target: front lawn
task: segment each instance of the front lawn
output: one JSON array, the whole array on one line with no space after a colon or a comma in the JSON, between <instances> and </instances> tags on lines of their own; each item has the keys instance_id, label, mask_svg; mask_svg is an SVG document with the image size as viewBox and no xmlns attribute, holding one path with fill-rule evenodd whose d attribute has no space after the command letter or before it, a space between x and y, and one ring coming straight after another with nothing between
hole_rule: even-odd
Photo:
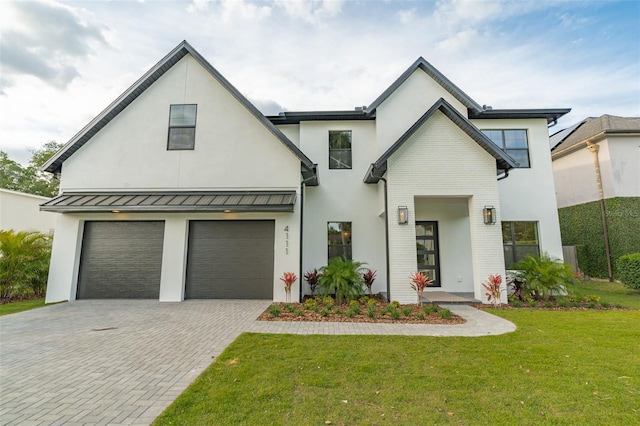
<instances>
[{"instance_id":1,"label":"front lawn","mask_svg":"<svg viewBox=\"0 0 640 426\"><path fill-rule=\"evenodd\" d=\"M639 424L640 417L640 311L566 311L492 310L496 314L517 323L517 331L506 335L475 338L461 337L349 336L243 334L155 421L157 425L182 424L321 425L328 421L333 425L418 424L510 425L515 424Z\"/></svg>"},{"instance_id":2,"label":"front lawn","mask_svg":"<svg viewBox=\"0 0 640 426\"><path fill-rule=\"evenodd\" d=\"M640 309L640 290L631 289L620 283L604 281L598 281L591 280L587 281L581 281L572 287L577 295L581 297L589 295L596 295L601 297L601 300L613 304L617 304L628 307Z\"/></svg>"},{"instance_id":3,"label":"front lawn","mask_svg":"<svg viewBox=\"0 0 640 426\"><path fill-rule=\"evenodd\" d=\"M31 299L13 302L8 303L0 304L0 316L19 312L37 308L45 306L45 298L39 298L37 299Z\"/></svg>"}]
</instances>

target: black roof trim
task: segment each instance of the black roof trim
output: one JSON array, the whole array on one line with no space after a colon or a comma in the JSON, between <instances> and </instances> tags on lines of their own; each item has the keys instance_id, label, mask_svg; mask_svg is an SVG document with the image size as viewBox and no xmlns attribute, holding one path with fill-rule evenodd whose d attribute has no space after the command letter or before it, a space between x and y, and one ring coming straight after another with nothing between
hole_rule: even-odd
<instances>
[{"instance_id":1,"label":"black roof trim","mask_svg":"<svg viewBox=\"0 0 640 426\"><path fill-rule=\"evenodd\" d=\"M267 116L267 119L276 125L291 124L298 124L302 121L338 121L361 120L375 120L375 115L369 114L360 110L348 110L346 111L312 111L290 112L285 112L272 116Z\"/></svg>"},{"instance_id":2,"label":"black roof trim","mask_svg":"<svg viewBox=\"0 0 640 426\"><path fill-rule=\"evenodd\" d=\"M570 112L572 108L556 108L552 109L485 109L478 112L472 109L468 109L469 119L516 119L541 118L545 118L548 124L555 122L561 117Z\"/></svg>"},{"instance_id":3,"label":"black roof trim","mask_svg":"<svg viewBox=\"0 0 640 426\"><path fill-rule=\"evenodd\" d=\"M507 154L464 117L452 106L441 97L432 107L409 128L376 162L371 164L364 178L364 183L377 183L387 170L387 160L419 129L435 112L439 110L496 159L496 163L497 169L506 170L516 167L517 163Z\"/></svg>"},{"instance_id":4,"label":"black roof trim","mask_svg":"<svg viewBox=\"0 0 640 426\"><path fill-rule=\"evenodd\" d=\"M482 107L432 65L422 57L419 57L410 67L375 100L367 107L366 112L371 113L411 76L416 69L421 69L437 82L466 107L475 111L482 111Z\"/></svg>"},{"instance_id":5,"label":"black roof trim","mask_svg":"<svg viewBox=\"0 0 640 426\"><path fill-rule=\"evenodd\" d=\"M243 95L210 64L186 41L183 41L139 79L69 141L42 166L42 170L54 173L60 171L63 162L87 142L156 81L168 70L186 55L190 54L243 105L278 139L301 161L303 169L310 171L314 169L314 163L278 129Z\"/></svg>"},{"instance_id":6,"label":"black roof trim","mask_svg":"<svg viewBox=\"0 0 640 426\"><path fill-rule=\"evenodd\" d=\"M296 191L149 191L141 192L80 192L64 193L42 204L39 210L62 213L83 212L256 212L293 212L296 199Z\"/></svg>"}]
</instances>

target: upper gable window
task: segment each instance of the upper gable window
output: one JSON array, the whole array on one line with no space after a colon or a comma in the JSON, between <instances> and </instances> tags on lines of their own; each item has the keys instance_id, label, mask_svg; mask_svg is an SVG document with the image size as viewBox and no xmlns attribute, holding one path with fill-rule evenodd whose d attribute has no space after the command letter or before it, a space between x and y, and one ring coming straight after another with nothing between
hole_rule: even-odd
<instances>
[{"instance_id":1,"label":"upper gable window","mask_svg":"<svg viewBox=\"0 0 640 426\"><path fill-rule=\"evenodd\" d=\"M195 145L195 133L197 106L196 104L181 104L170 106L170 114L167 150L193 150Z\"/></svg>"},{"instance_id":2,"label":"upper gable window","mask_svg":"<svg viewBox=\"0 0 640 426\"><path fill-rule=\"evenodd\" d=\"M352 145L352 131L329 131L329 169L352 169L352 153L351 149Z\"/></svg>"},{"instance_id":3,"label":"upper gable window","mask_svg":"<svg viewBox=\"0 0 640 426\"><path fill-rule=\"evenodd\" d=\"M527 130L483 130L481 131L508 154L518 163L519 163L518 168L529 168L530 166L528 145Z\"/></svg>"}]
</instances>

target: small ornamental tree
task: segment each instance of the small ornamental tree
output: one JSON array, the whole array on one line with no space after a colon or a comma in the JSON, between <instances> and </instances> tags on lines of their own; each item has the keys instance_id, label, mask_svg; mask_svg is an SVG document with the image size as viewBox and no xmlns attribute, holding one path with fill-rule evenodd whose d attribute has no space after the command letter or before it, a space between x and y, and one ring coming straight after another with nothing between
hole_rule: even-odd
<instances>
[{"instance_id":1,"label":"small ornamental tree","mask_svg":"<svg viewBox=\"0 0 640 426\"><path fill-rule=\"evenodd\" d=\"M366 272L364 272L362 276L364 283L368 290L369 296L372 296L372 286L374 282L376 275L377 271L373 271L367 268Z\"/></svg>"},{"instance_id":2,"label":"small ornamental tree","mask_svg":"<svg viewBox=\"0 0 640 426\"><path fill-rule=\"evenodd\" d=\"M297 276L292 272L284 272L282 277L280 279L284 282L285 286L286 298L286 302L291 302L291 288L294 282L297 280Z\"/></svg>"},{"instance_id":3,"label":"small ornamental tree","mask_svg":"<svg viewBox=\"0 0 640 426\"><path fill-rule=\"evenodd\" d=\"M417 293L418 297L419 305L422 306L422 301L424 289L429 285L433 283L433 280L430 280L424 273L420 272L416 272L410 276L411 282L411 288Z\"/></svg>"},{"instance_id":4,"label":"small ornamental tree","mask_svg":"<svg viewBox=\"0 0 640 426\"><path fill-rule=\"evenodd\" d=\"M309 271L304 274L304 278L305 280L308 284L312 293L312 295L314 295L318 285L318 281L322 274L317 271L317 269L312 270L314 271Z\"/></svg>"},{"instance_id":5,"label":"small ornamental tree","mask_svg":"<svg viewBox=\"0 0 640 426\"><path fill-rule=\"evenodd\" d=\"M486 291L486 295L489 302L492 302L495 307L496 307L502 303L500 301L502 289L502 279L501 275L497 274L498 275L488 275L488 282L482 284Z\"/></svg>"},{"instance_id":6,"label":"small ornamental tree","mask_svg":"<svg viewBox=\"0 0 640 426\"><path fill-rule=\"evenodd\" d=\"M632 289L640 289L640 253L634 253L622 256L618 259L616 264L618 277L625 286Z\"/></svg>"}]
</instances>

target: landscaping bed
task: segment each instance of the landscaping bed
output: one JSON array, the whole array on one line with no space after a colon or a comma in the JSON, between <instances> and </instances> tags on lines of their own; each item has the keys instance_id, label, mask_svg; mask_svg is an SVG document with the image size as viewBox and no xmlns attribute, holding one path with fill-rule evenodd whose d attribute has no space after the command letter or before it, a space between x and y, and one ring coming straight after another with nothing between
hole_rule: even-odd
<instances>
[{"instance_id":1,"label":"landscaping bed","mask_svg":"<svg viewBox=\"0 0 640 426\"><path fill-rule=\"evenodd\" d=\"M397 302L389 303L380 298L365 296L347 303L336 304L332 297L320 297L308 298L302 303L274 303L259 316L258 320L265 321L282 321L337 322L386 323L405 324L462 324L467 321L454 314L448 309L432 304L425 304L421 306L417 304L408 304L402 305Z\"/></svg>"}]
</instances>

